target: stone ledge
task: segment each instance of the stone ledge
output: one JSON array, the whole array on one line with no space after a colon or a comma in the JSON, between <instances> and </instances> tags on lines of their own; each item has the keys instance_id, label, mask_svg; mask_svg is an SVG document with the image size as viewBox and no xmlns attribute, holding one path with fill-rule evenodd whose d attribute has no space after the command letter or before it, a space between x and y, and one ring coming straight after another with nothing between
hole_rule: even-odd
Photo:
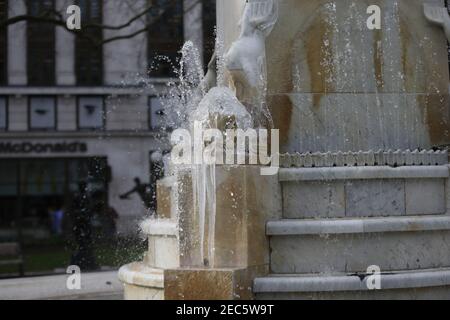
<instances>
[{"instance_id":1,"label":"stone ledge","mask_svg":"<svg viewBox=\"0 0 450 320\"><path fill-rule=\"evenodd\" d=\"M358 166L362 167L367 166L428 166L443 165L448 164L448 150L421 150L423 151L416 150L412 151L408 150L398 150L394 151L390 150L386 151L380 150L376 152L372 151L347 152L307 153L280 154L280 166L286 168L295 167L299 168L304 167L308 168L315 167L339 167L350 166L348 167Z\"/></svg>"},{"instance_id":2,"label":"stone ledge","mask_svg":"<svg viewBox=\"0 0 450 320\"><path fill-rule=\"evenodd\" d=\"M420 216L400 217L378 218L348 219L307 220L288 220L272 221L267 223L267 228L266 233L270 236L310 235L339 234L377 233L390 232L434 231L445 230L450 230L450 214L443 216Z\"/></svg>"},{"instance_id":3,"label":"stone ledge","mask_svg":"<svg viewBox=\"0 0 450 320\"><path fill-rule=\"evenodd\" d=\"M358 275L343 275L337 276L317 276L309 275L299 276L276 276L260 278L255 278L253 289L254 293L267 293L306 292L320 292L343 291L369 291L366 284L367 277L362 280ZM428 270L398 272L389 274L381 274L381 290L394 289L435 287L450 286L450 269L432 269Z\"/></svg>"},{"instance_id":4,"label":"stone ledge","mask_svg":"<svg viewBox=\"0 0 450 320\"><path fill-rule=\"evenodd\" d=\"M163 289L164 287L164 270L155 268L148 267L142 263L138 263L136 262L123 266L119 269L118 276L119 280L125 284L138 286L145 287L150 287L154 288Z\"/></svg>"},{"instance_id":5,"label":"stone ledge","mask_svg":"<svg viewBox=\"0 0 450 320\"><path fill-rule=\"evenodd\" d=\"M283 168L279 170L279 180L282 182L297 181L318 181L341 180L356 180L379 179L409 179L432 178L449 178L449 168L446 164L442 166L408 166L395 168L386 166L358 167L344 167L322 168Z\"/></svg>"},{"instance_id":6,"label":"stone ledge","mask_svg":"<svg viewBox=\"0 0 450 320\"><path fill-rule=\"evenodd\" d=\"M22 96L37 95L58 95L65 96L88 95L102 95L125 96L130 96L143 95L145 91L142 86L106 85L108 86L96 86L92 87L74 86L48 86L44 87L28 86L8 86L0 88L0 95ZM167 82L174 79L164 78L166 79L152 79L152 83L157 91L165 87Z\"/></svg>"},{"instance_id":7,"label":"stone ledge","mask_svg":"<svg viewBox=\"0 0 450 320\"><path fill-rule=\"evenodd\" d=\"M141 223L140 226L141 231L146 235L161 236L167 236L178 237L178 229L176 221L168 219L147 219Z\"/></svg>"}]
</instances>

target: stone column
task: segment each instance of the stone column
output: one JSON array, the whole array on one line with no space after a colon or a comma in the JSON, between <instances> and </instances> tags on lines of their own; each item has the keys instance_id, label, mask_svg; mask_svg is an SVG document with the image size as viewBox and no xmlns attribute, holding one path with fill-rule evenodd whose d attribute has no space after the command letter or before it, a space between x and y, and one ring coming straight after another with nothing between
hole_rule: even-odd
<instances>
[{"instance_id":1,"label":"stone column","mask_svg":"<svg viewBox=\"0 0 450 320\"><path fill-rule=\"evenodd\" d=\"M27 58L26 22L21 22L9 26L8 31L8 79L10 85L27 85ZM9 17L12 17L25 14L27 13L25 0L16 0L14 1L9 1Z\"/></svg>"},{"instance_id":2,"label":"stone column","mask_svg":"<svg viewBox=\"0 0 450 320\"><path fill-rule=\"evenodd\" d=\"M56 45L55 43L56 51L56 81L57 85L65 85L67 86L76 84L75 67L75 36L63 28L61 27L56 27ZM67 9L67 8L71 3L71 1L65 0L56 0L56 6L57 10L63 13L64 17Z\"/></svg>"}]
</instances>

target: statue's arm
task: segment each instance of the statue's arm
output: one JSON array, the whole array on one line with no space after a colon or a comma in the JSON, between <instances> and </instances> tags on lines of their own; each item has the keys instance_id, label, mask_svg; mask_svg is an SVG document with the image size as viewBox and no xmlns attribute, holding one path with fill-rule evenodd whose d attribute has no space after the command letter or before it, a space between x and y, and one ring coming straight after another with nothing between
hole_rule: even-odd
<instances>
[{"instance_id":1,"label":"statue's arm","mask_svg":"<svg viewBox=\"0 0 450 320\"><path fill-rule=\"evenodd\" d=\"M248 11L249 17L249 23L255 28L259 29L263 31L267 28L270 28L276 21L278 17L278 4L277 0L249 0L248 4L249 6Z\"/></svg>"},{"instance_id":2,"label":"statue's arm","mask_svg":"<svg viewBox=\"0 0 450 320\"><path fill-rule=\"evenodd\" d=\"M448 13L447 8L432 6L426 3L424 5L424 13L427 20L433 24L441 26L444 30L448 41L450 42L450 17Z\"/></svg>"}]
</instances>

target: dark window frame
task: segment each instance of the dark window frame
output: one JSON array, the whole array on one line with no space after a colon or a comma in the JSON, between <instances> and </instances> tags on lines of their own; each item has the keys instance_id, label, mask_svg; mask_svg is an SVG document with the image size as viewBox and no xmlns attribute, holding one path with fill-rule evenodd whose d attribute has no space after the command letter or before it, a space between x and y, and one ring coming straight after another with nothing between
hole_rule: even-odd
<instances>
[{"instance_id":1,"label":"dark window frame","mask_svg":"<svg viewBox=\"0 0 450 320\"><path fill-rule=\"evenodd\" d=\"M27 62L27 73L28 85L40 87L45 86L56 86L56 27L53 23L29 22L26 25ZM49 64L51 71L36 70L36 66L44 62L35 63L34 57L37 50L35 49L41 49L46 47L45 42L52 43L51 49L45 53L50 53L50 57L51 63ZM51 2L52 10L55 10L56 2L55 0L26 0L27 15L34 15L30 11L31 5L48 1ZM30 45L34 43L41 44L41 47L38 46L32 50L33 46ZM36 36L34 28L37 30L40 36ZM46 28L48 28L52 30L50 33Z\"/></svg>"},{"instance_id":2,"label":"dark window frame","mask_svg":"<svg viewBox=\"0 0 450 320\"><path fill-rule=\"evenodd\" d=\"M4 45L0 47L1 53L4 57L4 71L3 69L0 75L0 86L7 86L9 83L8 74L9 76L8 69L8 27L4 27L0 32L1 33L0 37L4 37ZM2 0L0 1L4 3L5 9L5 13L4 17L0 16L0 20L4 18L6 19L8 18L9 4L9 0Z\"/></svg>"},{"instance_id":3,"label":"dark window frame","mask_svg":"<svg viewBox=\"0 0 450 320\"><path fill-rule=\"evenodd\" d=\"M4 128L0 127L0 132L5 132L9 130L9 97L7 96L0 96L0 99L5 99L5 126Z\"/></svg>"},{"instance_id":4,"label":"dark window frame","mask_svg":"<svg viewBox=\"0 0 450 320\"><path fill-rule=\"evenodd\" d=\"M216 41L215 29L217 26L217 15L216 17L217 4L216 0L207 0L202 2L202 23L203 45L203 57L205 69L206 70L209 62L215 50L215 39ZM209 16L212 14L214 15L213 17ZM205 9L212 9L210 11Z\"/></svg>"},{"instance_id":5,"label":"dark window frame","mask_svg":"<svg viewBox=\"0 0 450 320\"><path fill-rule=\"evenodd\" d=\"M146 32L147 38L147 63L149 71L148 74L151 78L171 78L176 77L171 65L176 65L177 61L175 60L180 58L179 52L184 42L184 7L183 0L177 0L178 2L171 9L177 11L179 8L180 12L178 17L180 20L178 24L173 23L172 27L175 27L170 31L174 31L179 34L179 39L163 34L157 37L154 35L162 32L158 29L158 25L164 25L166 28L171 25L167 20L171 18L171 16L164 17L164 13L154 24L154 27L152 27ZM169 64L163 63L154 58L160 55L166 56L171 60ZM151 70L153 62L156 62L157 67L155 70ZM150 25L151 11L147 16L147 20ZM171 69L167 71L168 67Z\"/></svg>"},{"instance_id":6,"label":"dark window frame","mask_svg":"<svg viewBox=\"0 0 450 320\"><path fill-rule=\"evenodd\" d=\"M89 131L105 131L106 129L106 100L106 96L102 95L82 95L76 97L76 125L77 131L84 131L82 132ZM83 98L102 98L102 125L100 128L90 127L81 127L80 124L80 100Z\"/></svg>"},{"instance_id":7,"label":"dark window frame","mask_svg":"<svg viewBox=\"0 0 450 320\"><path fill-rule=\"evenodd\" d=\"M83 86L87 87L102 86L105 80L104 51L103 45L95 45L88 39L81 37L75 37L75 54L74 58L76 82L77 86ZM88 13L82 14L82 28L84 23L93 23L102 24L104 18L103 11L104 5L102 0L83 0L87 2L88 7L89 5ZM83 32L88 34L91 38L102 40L104 38L103 28L93 28L91 34L86 30ZM98 9L101 17L93 18L92 19L91 12L92 1L97 1ZM99 63L94 65L93 61L95 61L94 53L98 54ZM91 71L97 69L93 67L93 65L99 69L96 73ZM80 5L81 0L77 0L75 4ZM89 75L87 78L81 77L81 75ZM98 52L92 52L92 50L98 50ZM97 81L96 76L100 77Z\"/></svg>"},{"instance_id":8,"label":"dark window frame","mask_svg":"<svg viewBox=\"0 0 450 320\"><path fill-rule=\"evenodd\" d=\"M29 96L28 98L27 115L28 131L33 132L53 132L57 131L58 107L57 109L57 96L53 95L35 95L33 96ZM54 113L53 126L48 128L33 128L31 122L31 106L32 108L31 102L33 98L52 98L54 103L53 102Z\"/></svg>"}]
</instances>

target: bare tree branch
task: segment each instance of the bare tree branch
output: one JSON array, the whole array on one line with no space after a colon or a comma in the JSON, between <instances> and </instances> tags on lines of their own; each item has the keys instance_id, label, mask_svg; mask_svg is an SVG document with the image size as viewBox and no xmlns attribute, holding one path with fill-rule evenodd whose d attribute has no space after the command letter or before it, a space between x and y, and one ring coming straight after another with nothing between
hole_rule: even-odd
<instances>
[{"instance_id":1,"label":"bare tree branch","mask_svg":"<svg viewBox=\"0 0 450 320\"><path fill-rule=\"evenodd\" d=\"M119 31L132 26L138 20L145 17L155 6L151 4L124 23L115 26L111 25L99 24L92 23L83 25L81 30L73 30L67 29L66 22L62 13L54 10L48 10L39 16L27 15L29 14L15 16L0 22L0 29L5 28L11 25L27 21L27 22L48 23L54 24L55 26L62 27L67 31L75 35L86 39L96 46L100 46L111 42L133 38L140 34L150 30L155 24L159 22L165 13L176 5L177 0L171 0L163 7L161 9L156 16L152 17L153 19L142 28L124 35L112 36L112 37L100 40L93 38L89 33L89 29L98 29ZM203 0L196 0L197 3Z\"/></svg>"}]
</instances>

